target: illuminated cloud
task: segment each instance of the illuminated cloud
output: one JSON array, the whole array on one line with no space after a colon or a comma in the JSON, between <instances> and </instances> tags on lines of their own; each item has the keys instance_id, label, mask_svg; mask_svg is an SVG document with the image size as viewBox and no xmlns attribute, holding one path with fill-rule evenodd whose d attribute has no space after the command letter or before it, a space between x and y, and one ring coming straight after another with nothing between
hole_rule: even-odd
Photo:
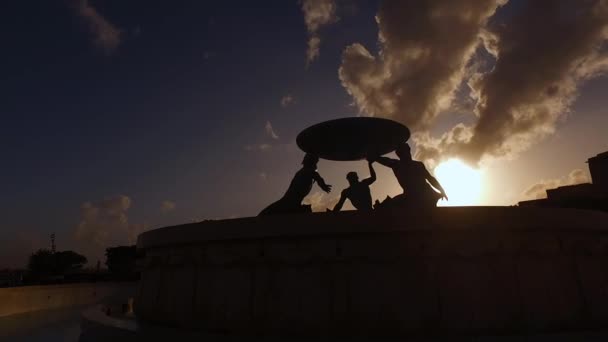
<instances>
[{"instance_id":1,"label":"illuminated cloud","mask_svg":"<svg viewBox=\"0 0 608 342\"><path fill-rule=\"evenodd\" d=\"M307 46L308 44L307 53L307 61L308 65L310 63L319 57L320 53L320 38L316 36L312 36L308 41Z\"/></svg>"},{"instance_id":2,"label":"illuminated cloud","mask_svg":"<svg viewBox=\"0 0 608 342\"><path fill-rule=\"evenodd\" d=\"M307 65L309 64L319 57L320 40L319 31L324 26L334 23L339 19L336 15L336 8L337 8L335 0L301 0L300 2L304 17L305 22L309 36L307 52Z\"/></svg>"},{"instance_id":3,"label":"illuminated cloud","mask_svg":"<svg viewBox=\"0 0 608 342\"><path fill-rule=\"evenodd\" d=\"M274 142L272 145L269 143L249 144L244 146L244 151L267 151L273 148L277 147L288 146L284 144L278 144L278 142ZM270 121L266 121L264 129L265 129L265 133L267 137L274 141L279 140L279 136L275 132Z\"/></svg>"},{"instance_id":4,"label":"illuminated cloud","mask_svg":"<svg viewBox=\"0 0 608 342\"><path fill-rule=\"evenodd\" d=\"M590 182L590 178L586 172L580 169L575 169L566 177L559 179L555 179L543 180L527 188L522 195L526 199L537 199L546 198L546 190L556 188L562 186L586 183Z\"/></svg>"},{"instance_id":5,"label":"illuminated cloud","mask_svg":"<svg viewBox=\"0 0 608 342\"><path fill-rule=\"evenodd\" d=\"M107 20L92 6L88 0L70 0L72 7L77 15L83 20L91 34L95 45L107 54L113 53L120 44L122 34L121 30Z\"/></svg>"},{"instance_id":6,"label":"illuminated cloud","mask_svg":"<svg viewBox=\"0 0 608 342\"><path fill-rule=\"evenodd\" d=\"M267 135L271 138L275 140L279 139L279 137L275 132L270 121L267 121L265 125L265 130Z\"/></svg>"},{"instance_id":7,"label":"illuminated cloud","mask_svg":"<svg viewBox=\"0 0 608 342\"><path fill-rule=\"evenodd\" d=\"M138 224L130 223L127 214L132 202L128 196L121 195L104 199L98 202L86 202L82 204L80 209L81 213L80 221L75 231L75 237L77 241L81 242L85 249L89 249L89 253L99 254L108 247L119 245L130 245L135 243L138 235L146 229L145 224Z\"/></svg>"},{"instance_id":8,"label":"illuminated cloud","mask_svg":"<svg viewBox=\"0 0 608 342\"><path fill-rule=\"evenodd\" d=\"M161 213L165 214L175 210L176 206L175 202L169 201L170 200L166 200L162 202L160 208Z\"/></svg>"},{"instance_id":9,"label":"illuminated cloud","mask_svg":"<svg viewBox=\"0 0 608 342\"><path fill-rule=\"evenodd\" d=\"M497 0L433 1L403 0L403 1L383 1L376 17L379 28L379 53L375 56L365 47L357 42L344 49L339 75L342 84L353 98L360 110L368 115L388 117L401 122L416 130L427 128L438 114L449 107L455 90L462 81L467 63L479 43L479 36L488 19L502 2Z\"/></svg>"},{"instance_id":10,"label":"illuminated cloud","mask_svg":"<svg viewBox=\"0 0 608 342\"><path fill-rule=\"evenodd\" d=\"M295 102L295 98L290 94L286 94L288 95L283 96L280 101L281 107L285 108L294 103Z\"/></svg>"},{"instance_id":11,"label":"illuminated cloud","mask_svg":"<svg viewBox=\"0 0 608 342\"><path fill-rule=\"evenodd\" d=\"M486 157L509 157L526 149L540 139L554 132L556 123L568 112L582 83L608 71L608 54L606 47L608 32L608 2L604 0L576 1L525 2L511 13L497 18L492 17L497 8L505 4L507 0L428 1L404 0L383 2L376 17L379 28L379 53L375 56L360 44L349 45L344 51L339 74L342 83L360 110L367 115L389 117L405 124L414 130L413 140L417 146L417 157L435 162L455 155L475 164ZM436 116L449 111L470 111L469 123L461 122L437 138L430 135ZM456 90L464 89L464 98L454 102Z\"/></svg>"},{"instance_id":12,"label":"illuminated cloud","mask_svg":"<svg viewBox=\"0 0 608 342\"><path fill-rule=\"evenodd\" d=\"M266 143L261 143L263 144L245 145L244 149L247 151L266 151L270 149L271 149L272 146L271 145Z\"/></svg>"},{"instance_id":13,"label":"illuminated cloud","mask_svg":"<svg viewBox=\"0 0 608 342\"><path fill-rule=\"evenodd\" d=\"M325 193L320 191L316 191L304 199L303 204L311 205L312 212L324 212L328 209L332 209L339 200L339 196L334 195Z\"/></svg>"},{"instance_id":14,"label":"illuminated cloud","mask_svg":"<svg viewBox=\"0 0 608 342\"><path fill-rule=\"evenodd\" d=\"M487 29L488 34L484 41L484 47L497 58L494 67L488 73L476 73L468 82L471 92L471 97L476 103L474 112L478 119L473 125L456 127L461 131L458 138L450 131L439 139L432 139L427 136L421 139L420 154L421 158L436 158L440 155L458 155L474 163L486 157L500 157L511 156L524 150L542 138L554 133L557 121L570 111L570 107L576 98L579 87L585 81L608 71L608 55L604 46L608 38L608 1L568 2L550 1L545 3L527 1L521 13Z\"/></svg>"}]
</instances>

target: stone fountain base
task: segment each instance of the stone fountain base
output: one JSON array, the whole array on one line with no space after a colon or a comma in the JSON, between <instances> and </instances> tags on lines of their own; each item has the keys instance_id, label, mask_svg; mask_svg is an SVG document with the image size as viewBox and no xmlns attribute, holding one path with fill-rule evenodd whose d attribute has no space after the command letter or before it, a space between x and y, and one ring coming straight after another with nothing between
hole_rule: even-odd
<instances>
[{"instance_id":1,"label":"stone fountain base","mask_svg":"<svg viewBox=\"0 0 608 342\"><path fill-rule=\"evenodd\" d=\"M328 336L415 337L514 335L601 330L608 326L608 213L569 209L506 207L461 207L405 212L351 212L248 218L205 222L158 229L141 234L138 240L142 275L135 304L136 316L140 322L191 331L252 336L324 337Z\"/></svg>"}]
</instances>

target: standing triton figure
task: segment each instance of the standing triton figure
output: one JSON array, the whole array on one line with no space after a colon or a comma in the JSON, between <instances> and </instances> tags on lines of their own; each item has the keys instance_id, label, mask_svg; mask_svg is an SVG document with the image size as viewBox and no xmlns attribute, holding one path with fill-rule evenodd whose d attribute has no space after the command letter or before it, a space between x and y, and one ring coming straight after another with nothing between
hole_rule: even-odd
<instances>
[{"instance_id":1,"label":"standing triton figure","mask_svg":"<svg viewBox=\"0 0 608 342\"><path fill-rule=\"evenodd\" d=\"M416 207L435 207L440 198L448 199L446 194L443 188L437 180L428 171L422 162L412 160L410 148L407 143L401 143L395 151L400 160L383 157L379 157L374 160L383 165L392 169L400 185L405 192L391 199L389 203L383 202L381 206L385 204L392 207L404 205Z\"/></svg>"},{"instance_id":2,"label":"standing triton figure","mask_svg":"<svg viewBox=\"0 0 608 342\"><path fill-rule=\"evenodd\" d=\"M260 212L258 216L311 212L310 205L301 205L303 199L308 195L312 188L314 182L317 182L320 188L328 193L331 191L331 185L327 185L316 169L319 158L311 154L306 154L302 162L302 168L296 174L292 180L288 189L282 198L270 205Z\"/></svg>"},{"instance_id":3,"label":"standing triton figure","mask_svg":"<svg viewBox=\"0 0 608 342\"><path fill-rule=\"evenodd\" d=\"M358 210L363 211L369 211L373 209L372 204L372 200L369 186L376 181L376 174L371 161L368 161L368 164L370 173L370 177L360 181L356 172L349 172L346 177L350 186L342 191L339 202L334 207L333 211L340 211L347 198L349 199L354 207Z\"/></svg>"}]
</instances>

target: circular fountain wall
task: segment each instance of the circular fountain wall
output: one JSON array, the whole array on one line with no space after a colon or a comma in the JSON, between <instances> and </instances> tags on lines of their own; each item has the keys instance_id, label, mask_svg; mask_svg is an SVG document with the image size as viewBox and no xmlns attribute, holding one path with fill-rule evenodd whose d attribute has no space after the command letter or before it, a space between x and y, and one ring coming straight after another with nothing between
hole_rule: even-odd
<instances>
[{"instance_id":1,"label":"circular fountain wall","mask_svg":"<svg viewBox=\"0 0 608 342\"><path fill-rule=\"evenodd\" d=\"M463 207L459 208L438 208L428 211L358 213L351 212L247 218L196 223L158 229L141 234L138 240L142 275L135 304L136 315L141 322L185 329L246 335L321 336L384 336L512 334L603 328L608 322L608 213L567 209L504 207Z\"/></svg>"}]
</instances>

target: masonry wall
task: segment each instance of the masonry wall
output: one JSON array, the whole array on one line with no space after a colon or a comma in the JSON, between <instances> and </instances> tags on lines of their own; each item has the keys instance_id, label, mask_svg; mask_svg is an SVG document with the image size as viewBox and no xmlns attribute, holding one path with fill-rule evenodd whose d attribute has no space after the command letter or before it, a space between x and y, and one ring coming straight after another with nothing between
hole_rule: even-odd
<instances>
[{"instance_id":1,"label":"masonry wall","mask_svg":"<svg viewBox=\"0 0 608 342\"><path fill-rule=\"evenodd\" d=\"M28 286L8 288L0 288L0 317L42 310L66 308L69 307L96 303L114 296L127 298L131 296L135 293L135 283L82 283L78 284L68 284L36 286Z\"/></svg>"},{"instance_id":2,"label":"masonry wall","mask_svg":"<svg viewBox=\"0 0 608 342\"><path fill-rule=\"evenodd\" d=\"M224 240L214 232L217 227L208 227L211 240L205 241L188 234L184 227L174 230L188 243L163 245L154 243L152 236L146 236L148 247L140 243L140 250L145 253L142 278L135 305L138 318L151 323L188 329L244 335L350 336L483 335L603 329L608 325L608 230L605 221L608 215L597 212L556 209L489 208L442 209L429 213L379 214L371 219L355 215L284 218L284 235L272 233L263 238L263 221L253 220L248 228L241 220L241 228L252 229L249 233L241 231L243 239L235 239L230 225L224 227L225 234L232 234L230 239ZM305 225L315 223L311 235L294 233ZM278 224L281 219L273 219L270 225ZM337 222L346 226L334 229ZM159 237L173 232L166 230Z\"/></svg>"}]
</instances>

